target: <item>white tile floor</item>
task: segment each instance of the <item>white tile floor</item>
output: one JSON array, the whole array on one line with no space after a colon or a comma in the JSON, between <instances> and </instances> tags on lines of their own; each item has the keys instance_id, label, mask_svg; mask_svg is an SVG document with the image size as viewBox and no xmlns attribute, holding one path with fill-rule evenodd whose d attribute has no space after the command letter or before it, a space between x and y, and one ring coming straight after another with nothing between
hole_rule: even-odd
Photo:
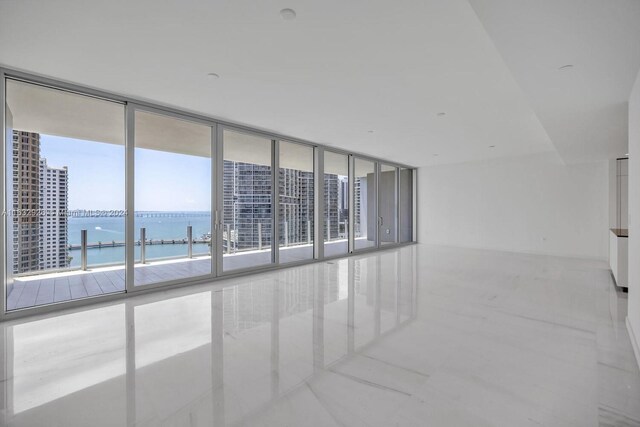
<instances>
[{"instance_id":1,"label":"white tile floor","mask_svg":"<svg viewBox=\"0 0 640 427\"><path fill-rule=\"evenodd\" d=\"M553 426L640 425L640 375L623 322L627 298L615 292L605 262L418 245L395 250L238 278L212 284L153 293L58 314L0 324L1 426L103 426L318 425Z\"/></svg>"}]
</instances>

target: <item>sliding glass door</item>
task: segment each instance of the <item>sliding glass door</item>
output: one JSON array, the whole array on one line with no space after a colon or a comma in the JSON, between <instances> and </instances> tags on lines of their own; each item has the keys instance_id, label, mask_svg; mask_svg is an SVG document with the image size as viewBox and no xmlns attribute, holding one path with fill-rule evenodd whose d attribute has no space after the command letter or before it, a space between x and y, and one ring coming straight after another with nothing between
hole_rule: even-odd
<instances>
[{"instance_id":1,"label":"sliding glass door","mask_svg":"<svg viewBox=\"0 0 640 427\"><path fill-rule=\"evenodd\" d=\"M359 158L355 158L354 163L354 185L353 189L354 193L354 249L357 250L376 247L376 235L378 219L377 220L376 197L376 163L372 161Z\"/></svg>"},{"instance_id":2,"label":"sliding glass door","mask_svg":"<svg viewBox=\"0 0 640 427\"><path fill-rule=\"evenodd\" d=\"M314 147L284 141L280 141L278 145L279 161L278 184L278 217L279 251L278 262L282 264L313 259L314 253L314 169Z\"/></svg>"},{"instance_id":3,"label":"sliding glass door","mask_svg":"<svg viewBox=\"0 0 640 427\"><path fill-rule=\"evenodd\" d=\"M125 160L125 108L123 104L15 80L7 79L6 83L4 168L5 238L5 278L6 312L124 291L125 189L124 182Z\"/></svg>"},{"instance_id":4,"label":"sliding glass door","mask_svg":"<svg viewBox=\"0 0 640 427\"><path fill-rule=\"evenodd\" d=\"M378 232L379 242L381 246L392 244L397 242L398 216L398 168L387 164L380 164L378 179Z\"/></svg>"},{"instance_id":5,"label":"sliding glass door","mask_svg":"<svg viewBox=\"0 0 640 427\"><path fill-rule=\"evenodd\" d=\"M271 264L275 261L272 248L273 234L273 150L274 140L255 134L242 132L224 128L221 133L223 157L222 174L222 223L218 225L222 235L221 245L218 249L222 252L222 272L250 269Z\"/></svg>"},{"instance_id":6,"label":"sliding glass door","mask_svg":"<svg viewBox=\"0 0 640 427\"><path fill-rule=\"evenodd\" d=\"M413 214L414 206L413 201L414 183L413 170L406 168L400 168L399 177L399 198L398 202L399 212L399 243L405 243L413 241Z\"/></svg>"},{"instance_id":7,"label":"sliding glass door","mask_svg":"<svg viewBox=\"0 0 640 427\"><path fill-rule=\"evenodd\" d=\"M98 92L0 69L5 97L0 104L4 109L3 181L4 225L0 231L5 256L4 307L0 307L0 320L7 312L109 294L211 279L223 275L344 255L349 253L412 241L415 234L414 205L415 173L413 169L249 129L216 123L213 119L157 107Z\"/></svg>"},{"instance_id":8,"label":"sliding glass door","mask_svg":"<svg viewBox=\"0 0 640 427\"><path fill-rule=\"evenodd\" d=\"M349 155L337 153L325 150L324 153L324 204L323 217L324 225L323 229L324 241L324 256L328 257L347 254L349 251L348 238L350 229L349 224Z\"/></svg>"},{"instance_id":9,"label":"sliding glass door","mask_svg":"<svg viewBox=\"0 0 640 427\"><path fill-rule=\"evenodd\" d=\"M206 125L150 111L135 110L135 172L134 225L133 229L135 262L134 285L139 286L210 276L212 270L212 237L211 220L212 128Z\"/></svg>"}]
</instances>

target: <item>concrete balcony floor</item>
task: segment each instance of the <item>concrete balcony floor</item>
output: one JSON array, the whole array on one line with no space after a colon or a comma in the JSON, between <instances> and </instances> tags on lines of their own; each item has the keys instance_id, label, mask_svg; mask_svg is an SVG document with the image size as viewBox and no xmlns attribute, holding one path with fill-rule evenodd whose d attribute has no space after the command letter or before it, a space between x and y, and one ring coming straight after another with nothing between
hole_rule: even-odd
<instances>
[{"instance_id":1,"label":"concrete balcony floor","mask_svg":"<svg viewBox=\"0 0 640 427\"><path fill-rule=\"evenodd\" d=\"M125 291L125 265L105 267L94 267L87 271L75 270L30 275L15 278L7 299L7 307L8 311L120 292ZM185 258L158 260L153 260L143 264L136 264L134 271L135 286L143 286L155 283L192 278L211 274L211 256L200 255L191 259ZM247 251L223 255L223 270L229 271L271 264L271 248L264 248L263 250ZM306 244L280 248L280 264L311 259L313 255L313 246ZM347 244L345 239L325 243L325 257L346 254Z\"/></svg>"}]
</instances>

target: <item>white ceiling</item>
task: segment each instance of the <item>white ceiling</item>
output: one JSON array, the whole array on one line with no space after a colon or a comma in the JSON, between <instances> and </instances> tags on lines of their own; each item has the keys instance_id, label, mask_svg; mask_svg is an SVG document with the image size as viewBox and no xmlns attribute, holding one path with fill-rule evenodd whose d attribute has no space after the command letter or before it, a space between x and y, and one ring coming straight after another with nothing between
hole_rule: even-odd
<instances>
[{"instance_id":1,"label":"white ceiling","mask_svg":"<svg viewBox=\"0 0 640 427\"><path fill-rule=\"evenodd\" d=\"M562 158L568 163L590 161L624 156L628 151L628 99L640 66L640 0L469 0L519 85L525 93L531 107L541 122ZM569 63L574 67L562 71L557 69Z\"/></svg>"},{"instance_id":2,"label":"white ceiling","mask_svg":"<svg viewBox=\"0 0 640 427\"><path fill-rule=\"evenodd\" d=\"M6 83L7 115L7 127L17 130L118 145L125 145L125 109L123 104L104 100L10 79ZM192 156L211 157L212 127L202 124L141 110L135 112L135 149L157 150ZM223 152L224 159L263 165L271 165L271 139L225 129L223 136L224 143ZM314 164L314 152L311 146L280 140L279 167L313 172ZM325 173L348 175L347 155L326 151L324 165Z\"/></svg>"},{"instance_id":3,"label":"white ceiling","mask_svg":"<svg viewBox=\"0 0 640 427\"><path fill-rule=\"evenodd\" d=\"M548 0L423 0L396 2L377 0L302 0L206 1L110 0L0 1L0 61L3 65L208 115L296 137L417 166L557 150L565 161L604 159L618 155L626 128L626 101L640 64L640 2L636 0ZM282 20L278 11L286 6L296 10L298 17L292 21ZM575 68L568 72L558 72L557 67L574 62ZM216 72L222 77L212 80L205 75Z\"/></svg>"}]
</instances>

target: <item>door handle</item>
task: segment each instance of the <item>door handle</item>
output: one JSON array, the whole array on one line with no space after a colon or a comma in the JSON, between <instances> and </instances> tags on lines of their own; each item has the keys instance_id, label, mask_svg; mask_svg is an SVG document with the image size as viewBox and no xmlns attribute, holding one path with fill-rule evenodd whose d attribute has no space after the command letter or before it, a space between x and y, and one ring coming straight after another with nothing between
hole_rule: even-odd
<instances>
[{"instance_id":1,"label":"door handle","mask_svg":"<svg viewBox=\"0 0 640 427\"><path fill-rule=\"evenodd\" d=\"M384 217L380 216L378 218L378 226L382 226L383 224L383 218Z\"/></svg>"},{"instance_id":2,"label":"door handle","mask_svg":"<svg viewBox=\"0 0 640 427\"><path fill-rule=\"evenodd\" d=\"M217 210L215 210L214 213L214 229L219 230L217 229L222 230L223 228L223 222L221 218L220 212Z\"/></svg>"}]
</instances>

